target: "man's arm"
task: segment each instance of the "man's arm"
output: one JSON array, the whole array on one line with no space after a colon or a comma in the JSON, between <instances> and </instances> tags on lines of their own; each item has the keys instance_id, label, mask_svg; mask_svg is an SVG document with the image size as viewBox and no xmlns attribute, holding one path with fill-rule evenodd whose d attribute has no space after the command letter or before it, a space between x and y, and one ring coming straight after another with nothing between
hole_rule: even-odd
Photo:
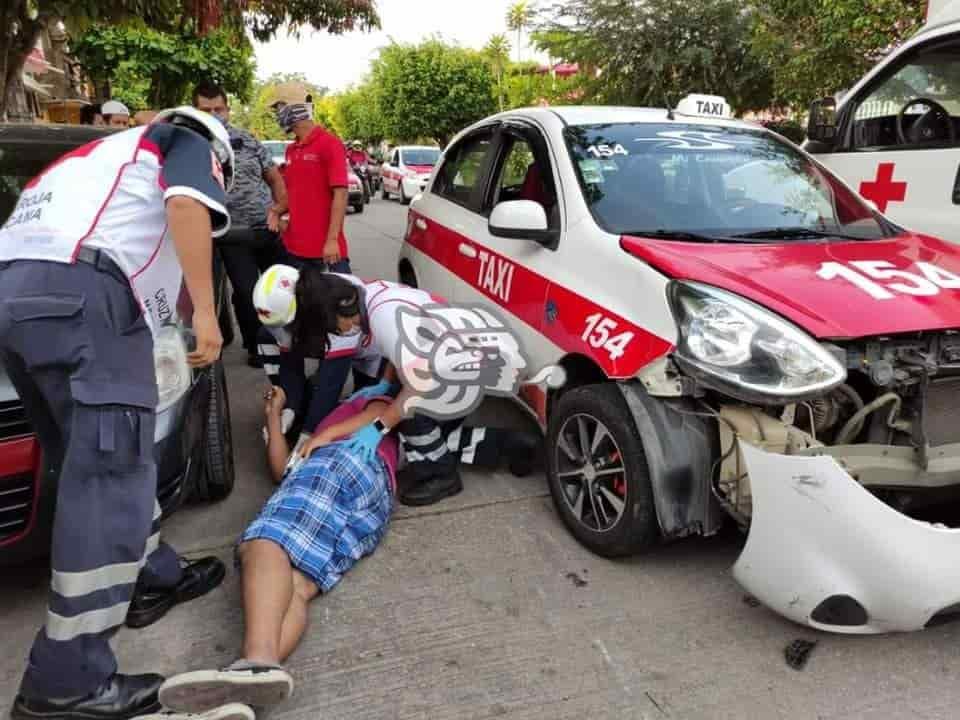
<instances>
[{"instance_id":1,"label":"man's arm","mask_svg":"<svg viewBox=\"0 0 960 720\"><path fill-rule=\"evenodd\" d=\"M166 201L167 220L183 272L185 282L194 308L193 327L197 342L196 349L188 355L189 364L198 367L210 365L219 357L223 341L216 315L213 288L212 265L212 233L210 211L203 204L185 195L175 195Z\"/></svg>"},{"instance_id":2,"label":"man's arm","mask_svg":"<svg viewBox=\"0 0 960 720\"><path fill-rule=\"evenodd\" d=\"M267 223L270 230L278 233L280 226L280 218L288 209L288 199L285 182L282 174L272 160L265 147L261 146L261 162L263 169L262 177L269 187L272 195L273 203L268 210Z\"/></svg>"},{"instance_id":3,"label":"man's arm","mask_svg":"<svg viewBox=\"0 0 960 720\"><path fill-rule=\"evenodd\" d=\"M339 236L344 223L348 201L348 190L344 187L337 187L332 189L332 201L330 222L323 251L324 261L331 264L340 261Z\"/></svg>"},{"instance_id":4,"label":"man's arm","mask_svg":"<svg viewBox=\"0 0 960 720\"><path fill-rule=\"evenodd\" d=\"M267 452L268 463L273 483L280 483L290 454L290 449L283 432L282 423L282 412L285 402L285 397L281 388L273 387L265 394L265 410L268 439Z\"/></svg>"}]
</instances>

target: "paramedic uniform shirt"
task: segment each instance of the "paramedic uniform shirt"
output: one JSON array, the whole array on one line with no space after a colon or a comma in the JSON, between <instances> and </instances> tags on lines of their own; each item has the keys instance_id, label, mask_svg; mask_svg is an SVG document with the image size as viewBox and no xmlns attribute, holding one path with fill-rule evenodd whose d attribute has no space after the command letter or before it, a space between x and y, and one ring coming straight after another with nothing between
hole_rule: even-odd
<instances>
[{"instance_id":1,"label":"paramedic uniform shirt","mask_svg":"<svg viewBox=\"0 0 960 720\"><path fill-rule=\"evenodd\" d=\"M283 236L284 245L290 254L303 258L321 258L330 223L333 189L347 187L346 153L343 144L337 137L321 127L316 127L303 142L296 141L286 149L286 167L284 177L287 186L289 213L289 225ZM346 259L348 255L346 239L342 227L338 239L340 257Z\"/></svg>"},{"instance_id":2,"label":"paramedic uniform shirt","mask_svg":"<svg viewBox=\"0 0 960 720\"><path fill-rule=\"evenodd\" d=\"M0 261L26 259L73 263L82 246L102 250L125 272L154 332L172 317L182 285L182 272L172 238L167 227L165 200L185 195L209 208L215 237L225 233L229 227L222 170L207 141L191 130L170 124L156 124L120 132L91 142L61 157L27 184L12 215L0 230Z\"/></svg>"}]
</instances>

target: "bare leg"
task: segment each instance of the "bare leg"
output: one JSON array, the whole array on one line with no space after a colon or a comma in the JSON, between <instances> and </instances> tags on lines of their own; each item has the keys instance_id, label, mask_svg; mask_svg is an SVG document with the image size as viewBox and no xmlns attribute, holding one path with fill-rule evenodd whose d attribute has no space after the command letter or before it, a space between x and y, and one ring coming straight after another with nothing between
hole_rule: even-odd
<instances>
[{"instance_id":1,"label":"bare leg","mask_svg":"<svg viewBox=\"0 0 960 720\"><path fill-rule=\"evenodd\" d=\"M306 629L308 620L308 603L320 593L317 584L294 568L293 573L293 591L289 607L286 614L283 618L279 648L279 657L281 661L285 661L298 645Z\"/></svg>"},{"instance_id":2,"label":"bare leg","mask_svg":"<svg viewBox=\"0 0 960 720\"><path fill-rule=\"evenodd\" d=\"M286 553L280 546L268 540L252 540L241 545L243 598L245 618L245 634L242 655L247 660L267 664L280 664L281 629L294 597L294 573Z\"/></svg>"}]
</instances>

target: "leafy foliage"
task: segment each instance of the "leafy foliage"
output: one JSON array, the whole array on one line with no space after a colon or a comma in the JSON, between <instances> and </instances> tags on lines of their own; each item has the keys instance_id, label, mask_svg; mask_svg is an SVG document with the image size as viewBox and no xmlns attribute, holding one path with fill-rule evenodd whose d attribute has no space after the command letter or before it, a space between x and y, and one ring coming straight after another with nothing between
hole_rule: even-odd
<instances>
[{"instance_id":1,"label":"leafy foliage","mask_svg":"<svg viewBox=\"0 0 960 720\"><path fill-rule=\"evenodd\" d=\"M367 144L379 143L386 135L382 114L379 104L379 96L374 85L368 82L344 92L338 97L334 125L341 134L344 140L359 140Z\"/></svg>"},{"instance_id":2,"label":"leafy foliage","mask_svg":"<svg viewBox=\"0 0 960 720\"><path fill-rule=\"evenodd\" d=\"M253 81L253 51L246 39L226 30L215 31L200 38L190 32L177 34L126 25L94 25L74 40L73 51L90 75L97 80L110 82L113 96L122 100L134 109L168 107L186 102L194 83L201 78L210 78L241 99L248 97Z\"/></svg>"},{"instance_id":3,"label":"leafy foliage","mask_svg":"<svg viewBox=\"0 0 960 720\"><path fill-rule=\"evenodd\" d=\"M872 0L868 3L851 0L752 0L753 31L752 40L755 54L772 68L774 101L778 104L796 108L806 107L813 99L847 88L862 76L882 55L916 31L923 21L924 3L913 0Z\"/></svg>"},{"instance_id":4,"label":"leafy foliage","mask_svg":"<svg viewBox=\"0 0 960 720\"><path fill-rule=\"evenodd\" d=\"M483 53L490 65L496 81L498 106L500 110L504 110L504 91L503 82L505 71L509 63L510 44L505 34L496 34L491 36L484 48Z\"/></svg>"},{"instance_id":5,"label":"leafy foliage","mask_svg":"<svg viewBox=\"0 0 960 720\"><path fill-rule=\"evenodd\" d=\"M517 33L517 63L521 62L521 38L523 33L529 28L534 16L534 12L529 2L525 0L518 0L508 8L505 19L507 28Z\"/></svg>"},{"instance_id":6,"label":"leafy foliage","mask_svg":"<svg viewBox=\"0 0 960 720\"><path fill-rule=\"evenodd\" d=\"M586 98L598 103L663 106L667 101L674 103L689 92L707 92L723 95L740 111L765 107L770 100L772 83L769 69L751 53L751 21L740 0L644 0L568 0L554 3L539 15L533 42L552 56L579 63L587 72L585 86Z\"/></svg>"},{"instance_id":7,"label":"leafy foliage","mask_svg":"<svg viewBox=\"0 0 960 720\"><path fill-rule=\"evenodd\" d=\"M371 78L384 135L396 141L427 137L443 145L460 129L495 111L494 79L488 63L481 53L445 44L433 38L419 45L392 44L384 48L372 65Z\"/></svg>"},{"instance_id":8,"label":"leafy foliage","mask_svg":"<svg viewBox=\"0 0 960 720\"><path fill-rule=\"evenodd\" d=\"M285 27L295 35L305 26L335 34L353 30L368 30L379 27L380 21L373 0L248 0L238 4L248 11L247 19L248 25L255 38L261 41L269 40L280 28Z\"/></svg>"}]
</instances>

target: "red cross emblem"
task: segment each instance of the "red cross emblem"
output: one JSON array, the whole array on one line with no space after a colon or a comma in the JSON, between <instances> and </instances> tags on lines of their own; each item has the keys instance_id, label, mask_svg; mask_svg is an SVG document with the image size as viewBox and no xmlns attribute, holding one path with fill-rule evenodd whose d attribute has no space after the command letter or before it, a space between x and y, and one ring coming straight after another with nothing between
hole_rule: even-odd
<instances>
[{"instance_id":1,"label":"red cross emblem","mask_svg":"<svg viewBox=\"0 0 960 720\"><path fill-rule=\"evenodd\" d=\"M291 282L287 279L285 278L280 280L279 284L280 288L285 289L290 289L291 287Z\"/></svg>"},{"instance_id":2,"label":"red cross emblem","mask_svg":"<svg viewBox=\"0 0 960 720\"><path fill-rule=\"evenodd\" d=\"M900 181L892 181L896 163L891 162L878 164L876 180L870 181L863 181L860 186L860 194L865 198L874 202L881 213L886 211L889 202L904 202L908 183Z\"/></svg>"}]
</instances>

